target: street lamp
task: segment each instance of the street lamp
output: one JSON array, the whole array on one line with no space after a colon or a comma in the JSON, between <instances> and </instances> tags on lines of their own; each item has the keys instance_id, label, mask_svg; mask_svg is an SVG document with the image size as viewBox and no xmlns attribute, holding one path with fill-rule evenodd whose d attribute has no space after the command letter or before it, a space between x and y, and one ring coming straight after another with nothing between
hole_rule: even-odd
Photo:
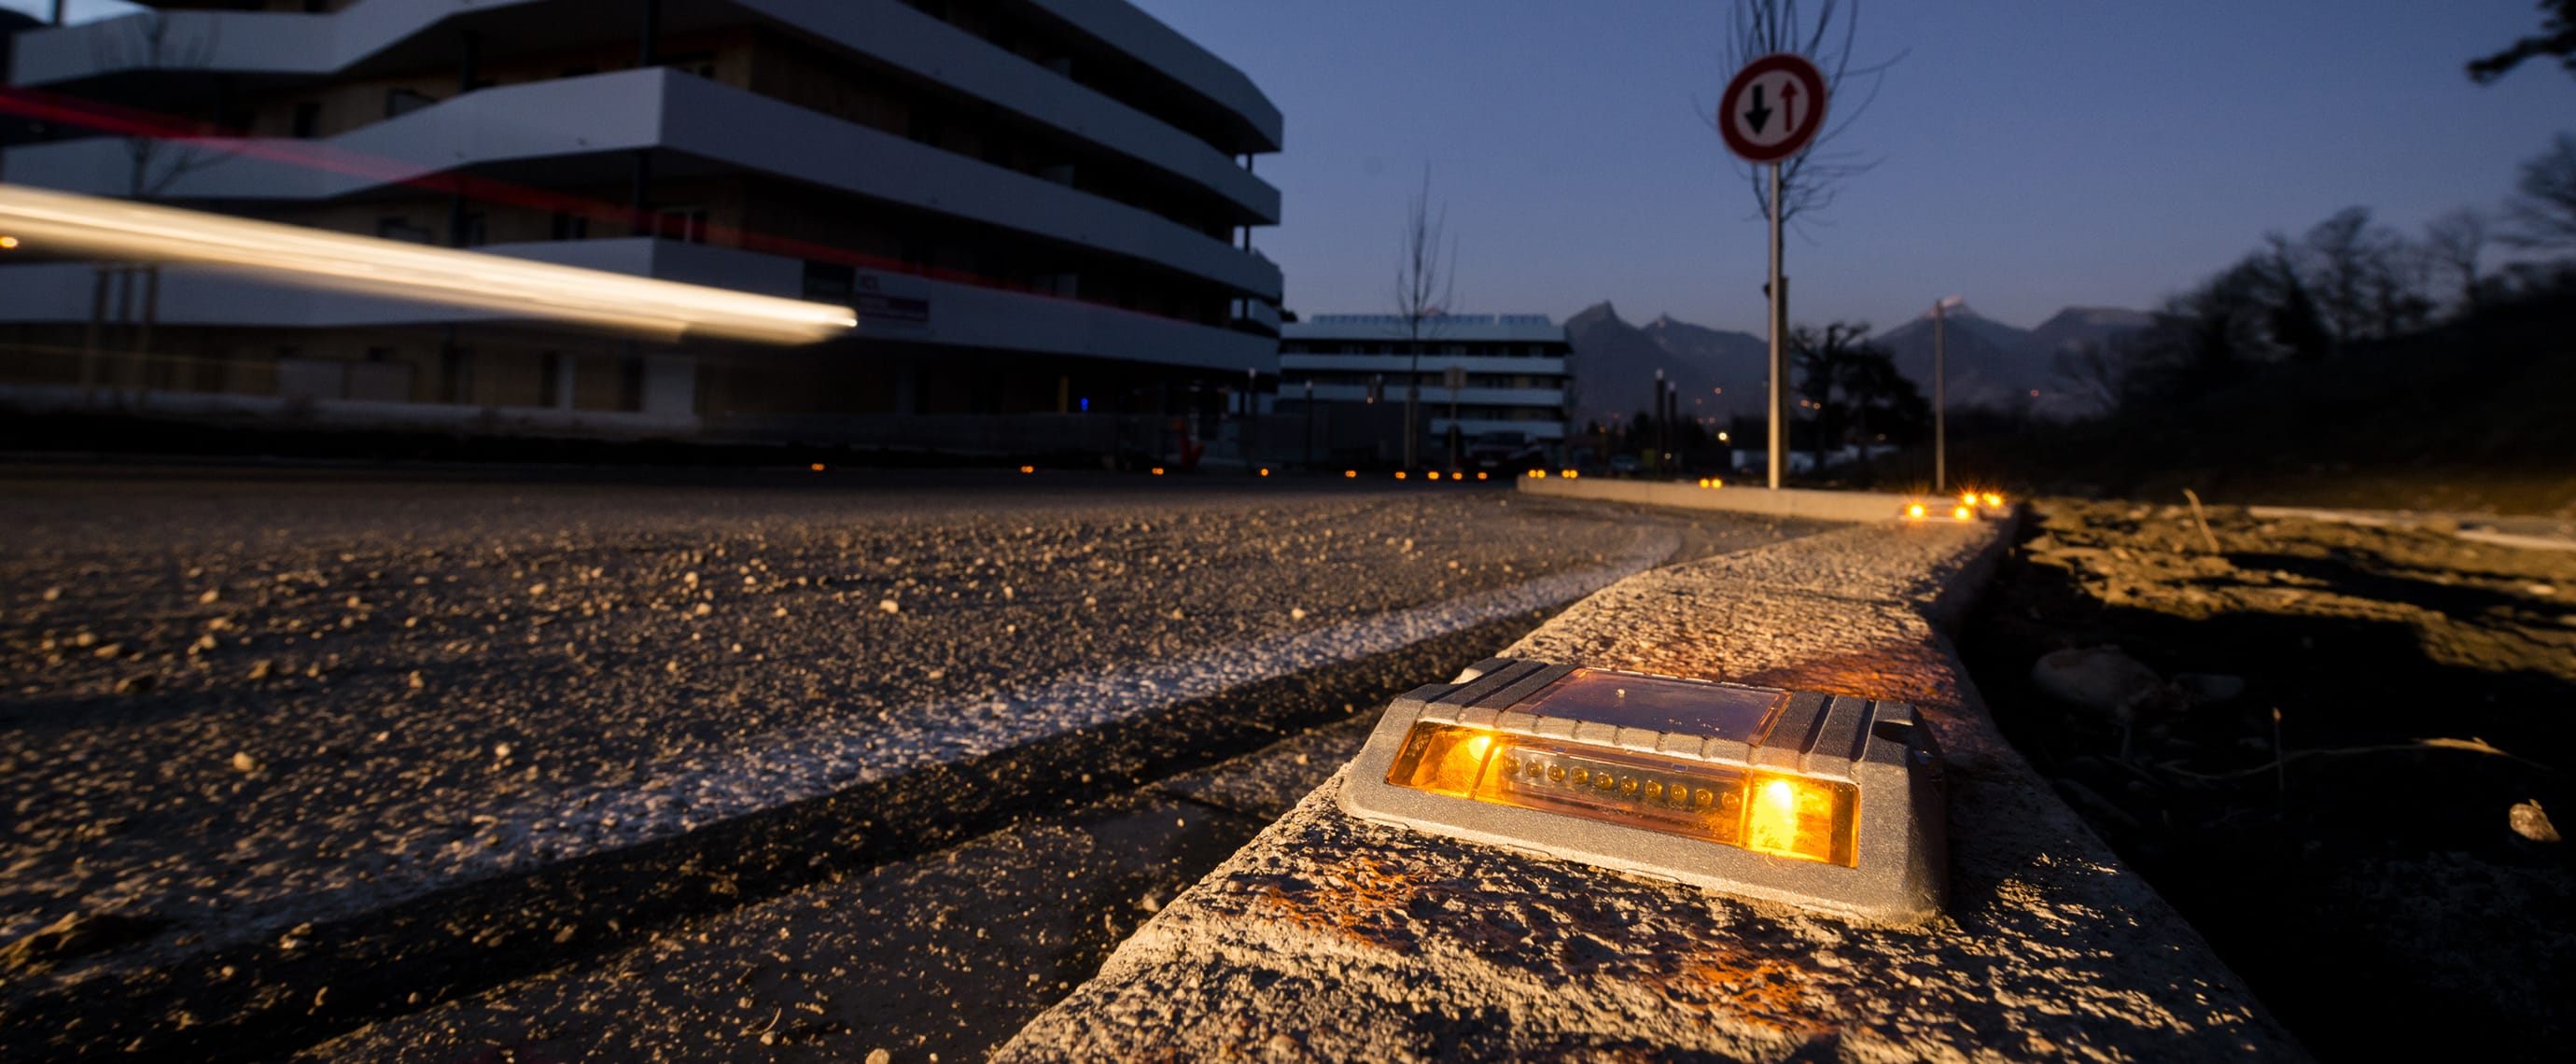
<instances>
[{"instance_id":1,"label":"street lamp","mask_svg":"<svg viewBox=\"0 0 2576 1064\"><path fill-rule=\"evenodd\" d=\"M1935 491L1946 495L1946 430L1944 318L1946 309L1965 304L1961 296L1950 296L1937 301L1934 307L1935 328L1934 389L1933 405L1935 412Z\"/></svg>"}]
</instances>

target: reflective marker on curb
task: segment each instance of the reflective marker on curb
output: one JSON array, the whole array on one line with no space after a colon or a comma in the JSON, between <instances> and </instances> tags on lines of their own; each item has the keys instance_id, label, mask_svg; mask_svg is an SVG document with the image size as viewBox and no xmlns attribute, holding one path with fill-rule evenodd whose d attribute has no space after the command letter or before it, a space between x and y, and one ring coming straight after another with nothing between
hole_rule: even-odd
<instances>
[{"instance_id":1,"label":"reflective marker on curb","mask_svg":"<svg viewBox=\"0 0 2576 1064\"><path fill-rule=\"evenodd\" d=\"M1359 756L1339 795L1343 810L1361 818L1732 893L1891 923L1915 923L1938 914L1946 891L1945 811L1937 750L1907 704L1493 658L1468 671L1457 683L1418 688L1393 702Z\"/></svg>"}]
</instances>

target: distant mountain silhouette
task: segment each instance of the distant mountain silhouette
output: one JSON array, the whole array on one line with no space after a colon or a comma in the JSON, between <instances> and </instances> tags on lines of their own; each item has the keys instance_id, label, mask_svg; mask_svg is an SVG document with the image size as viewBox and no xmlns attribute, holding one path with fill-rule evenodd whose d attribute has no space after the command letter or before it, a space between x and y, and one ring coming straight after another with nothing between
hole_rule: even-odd
<instances>
[{"instance_id":1,"label":"distant mountain silhouette","mask_svg":"<svg viewBox=\"0 0 2576 1064\"><path fill-rule=\"evenodd\" d=\"M2034 329L2026 330L1987 318L1966 306L1952 308L1945 314L1947 397L1953 408L1980 407L2006 409L2024 406L2043 415L2066 417L2097 413L2090 400L2075 392L2053 370L2054 355L2071 347L2103 343L2146 325L2151 319L2144 313L2117 308L2064 308ZM1899 370L1930 394L1934 355L1934 322L1930 310L1903 325L1879 334L1875 340L1890 351Z\"/></svg>"},{"instance_id":2,"label":"distant mountain silhouette","mask_svg":"<svg viewBox=\"0 0 2576 1064\"><path fill-rule=\"evenodd\" d=\"M1747 333L1706 328L1661 315L1643 326L1629 325L1606 300L1568 318L1567 329L1575 351L1576 422L1629 417L1651 408L1655 372L1660 369L1679 387L1689 416L1760 415L1767 393L1765 338ZM2119 308L2067 307L2028 331L1989 319L1962 305L1946 313L1947 385L1952 408L2030 406L2034 411L2061 417L2092 413L2088 404L2053 373L2053 355L2071 346L2103 343L2150 323L2148 314ZM1873 338L1892 354L1898 369L1931 395L1933 327L1928 313Z\"/></svg>"},{"instance_id":3,"label":"distant mountain silhouette","mask_svg":"<svg viewBox=\"0 0 2576 1064\"><path fill-rule=\"evenodd\" d=\"M1576 422L1629 417L1652 408L1655 374L1660 369L1681 393L1685 416L1723 418L1736 413L1759 414L1765 389L1766 340L1745 333L1710 329L1662 316L1640 328L1620 319L1611 303L1604 301L1568 318L1567 329L1575 350L1574 373L1577 383Z\"/></svg>"}]
</instances>

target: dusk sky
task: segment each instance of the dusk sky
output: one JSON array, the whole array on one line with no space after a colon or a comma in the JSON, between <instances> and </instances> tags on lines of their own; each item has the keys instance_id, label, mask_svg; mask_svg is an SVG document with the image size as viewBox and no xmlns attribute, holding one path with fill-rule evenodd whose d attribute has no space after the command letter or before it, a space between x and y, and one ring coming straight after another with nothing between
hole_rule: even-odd
<instances>
[{"instance_id":1,"label":"dusk sky","mask_svg":"<svg viewBox=\"0 0 2576 1064\"><path fill-rule=\"evenodd\" d=\"M2516 164L2576 124L2576 78L2541 60L2487 88L2468 82L2461 66L2540 26L2531 0L2105 4L2025 0L1861 3L1860 59L1901 58L1841 146L1880 161L1788 246L1796 319L1857 318L1892 327L1951 293L1992 317L2028 327L2064 305L2147 307L2252 249L2267 230L2299 231L2344 206L2365 205L2406 231L2455 206L2494 206L2510 189ZM1386 311L1404 206L1427 166L1460 250L1456 287L1462 311L1567 314L1608 298L1633 322L1666 312L1701 324L1760 332L1764 229L1751 193L1702 117L1722 87L1726 3L1709 0L1366 2L1359 0L1136 0L1142 7L1247 72L1286 113L1288 150L1256 164L1284 192L1286 224L1258 232L1255 243L1286 270L1287 306L1302 313ZM0 0L0 6L37 11L44 0ZM75 16L121 5L80 0Z\"/></svg>"},{"instance_id":2,"label":"dusk sky","mask_svg":"<svg viewBox=\"0 0 2576 1064\"><path fill-rule=\"evenodd\" d=\"M2027 328L2065 304L2144 307L2231 262L2272 229L2302 230L2343 206L2366 205L2407 231L2454 207L2495 204L2511 187L2515 165L2576 124L2576 78L2540 60L2485 88L2467 81L2462 65L2540 27L2531 0L2106 4L2032 0L1862 3L1860 58L1904 56L1842 145L1879 159L1788 252L1796 319L1859 318L1891 328L1946 294L1962 294L1980 312ZM1664 312L1699 324L1761 332L1765 230L1752 195L1700 114L1722 90L1727 3L1704 0L1365 2L1358 0L1138 0L1141 6L1246 71L1285 112L1288 150L1257 165L1284 192L1286 223L1255 238L1286 272L1287 305L1301 313L1386 310L1405 205L1427 162L1460 249L1458 296L1466 311L1568 313L1607 298L1632 322Z\"/></svg>"}]
</instances>

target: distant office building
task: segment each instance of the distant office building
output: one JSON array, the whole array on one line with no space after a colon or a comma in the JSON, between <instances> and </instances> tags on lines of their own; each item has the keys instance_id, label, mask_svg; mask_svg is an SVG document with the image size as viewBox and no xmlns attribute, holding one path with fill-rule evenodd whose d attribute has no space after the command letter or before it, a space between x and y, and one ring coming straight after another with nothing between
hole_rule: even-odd
<instances>
[{"instance_id":1,"label":"distant office building","mask_svg":"<svg viewBox=\"0 0 2576 1064\"><path fill-rule=\"evenodd\" d=\"M1455 402L1455 420L1470 454L1516 455L1529 447L1553 454L1566 439L1573 384L1568 361L1573 353L1565 328L1542 315L1445 315L1426 320L1416 341L1404 317L1378 314L1327 314L1285 324L1281 331L1279 409L1294 410L1310 392L1316 404L1404 403L1407 375L1419 373L1423 455L1444 458ZM1453 368L1464 386L1453 392L1449 385Z\"/></svg>"},{"instance_id":2,"label":"distant office building","mask_svg":"<svg viewBox=\"0 0 2576 1064\"><path fill-rule=\"evenodd\" d=\"M9 82L113 114L170 116L250 138L133 150L140 141L100 131L11 148L0 162L11 183L133 197L338 231L853 306L862 324L850 337L806 347L647 342L478 311L297 288L173 267L149 274L76 262L0 258L0 392L17 399L107 394L129 406L601 432L1047 449L1090 437L1037 415L1217 416L1248 382L1275 374L1280 270L1252 249L1251 229L1278 222L1280 193L1252 173L1253 157L1280 150L1282 115L1243 74L1122 0L485 0L208 0L158 3L150 14L17 33Z\"/></svg>"}]
</instances>

